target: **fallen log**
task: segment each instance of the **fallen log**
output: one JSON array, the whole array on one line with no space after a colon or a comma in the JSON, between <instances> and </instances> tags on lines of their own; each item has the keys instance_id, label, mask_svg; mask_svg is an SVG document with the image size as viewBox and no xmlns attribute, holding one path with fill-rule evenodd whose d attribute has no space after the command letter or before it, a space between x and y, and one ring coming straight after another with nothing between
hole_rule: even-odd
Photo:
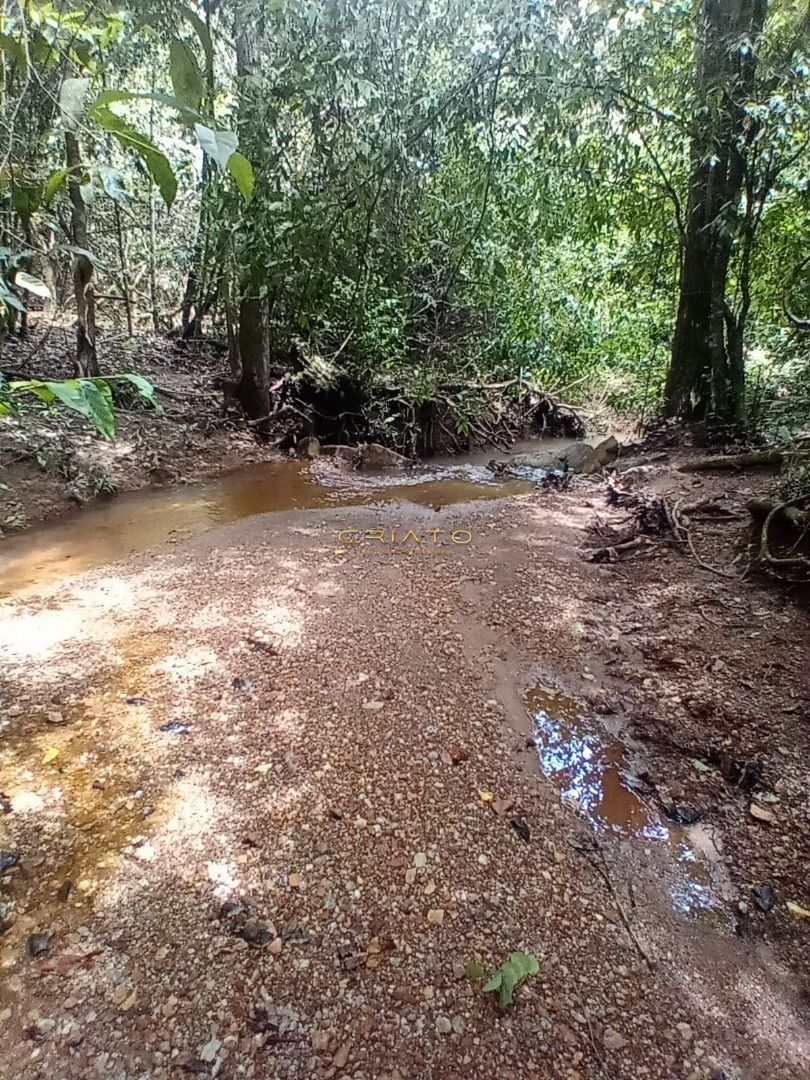
<instances>
[{"instance_id":1,"label":"fallen log","mask_svg":"<svg viewBox=\"0 0 810 1080\"><path fill-rule=\"evenodd\" d=\"M717 455L697 459L686 463L679 467L678 471L683 472L716 471L721 470L740 470L748 468L755 468L774 467L782 464L784 456L780 450L753 451L734 455Z\"/></svg>"}]
</instances>

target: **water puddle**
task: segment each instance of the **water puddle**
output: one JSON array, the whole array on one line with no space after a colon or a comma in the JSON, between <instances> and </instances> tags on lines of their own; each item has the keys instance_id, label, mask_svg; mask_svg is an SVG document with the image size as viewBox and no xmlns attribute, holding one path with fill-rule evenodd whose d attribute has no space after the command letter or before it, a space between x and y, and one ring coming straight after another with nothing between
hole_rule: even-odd
<instances>
[{"instance_id":1,"label":"water puddle","mask_svg":"<svg viewBox=\"0 0 810 1080\"><path fill-rule=\"evenodd\" d=\"M715 879L720 854L710 833L703 825L680 826L665 820L657 806L654 790L635 777L626 746L603 726L584 714L581 706L552 687L539 685L525 694L525 705L533 723L534 739L542 772L560 788L562 801L582 812L596 832L605 831L641 842L662 843L673 866L668 895L673 909L681 915L706 917L721 927L727 921L720 907L727 887Z\"/></svg>"},{"instance_id":2,"label":"water puddle","mask_svg":"<svg viewBox=\"0 0 810 1080\"><path fill-rule=\"evenodd\" d=\"M372 474L345 472L328 462L275 461L254 465L204 484L178 488L140 491L97 502L54 522L4 541L0 550L0 597L13 595L150 548L196 535L218 524L271 512L373 504L382 501L404 500L431 508L528 492L531 485L515 479L500 483L482 465L456 464Z\"/></svg>"}]
</instances>

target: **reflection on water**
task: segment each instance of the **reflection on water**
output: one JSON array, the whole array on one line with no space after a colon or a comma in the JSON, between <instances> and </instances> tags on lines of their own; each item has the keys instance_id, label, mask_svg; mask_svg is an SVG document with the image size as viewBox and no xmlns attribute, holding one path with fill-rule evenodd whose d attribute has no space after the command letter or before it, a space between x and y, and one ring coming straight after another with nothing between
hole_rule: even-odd
<instances>
[{"instance_id":1,"label":"reflection on water","mask_svg":"<svg viewBox=\"0 0 810 1080\"><path fill-rule=\"evenodd\" d=\"M345 471L326 461L304 466L300 461L276 461L254 465L205 484L178 488L140 491L97 502L49 524L6 540L0 547L0 596L9 596L165 543L198 534L212 526L267 512L372 504L379 501L403 500L432 507L512 495L529 490L529 485L516 480L498 484L485 468L471 465L439 466L434 469L395 470L374 474Z\"/></svg>"},{"instance_id":2,"label":"reflection on water","mask_svg":"<svg viewBox=\"0 0 810 1080\"><path fill-rule=\"evenodd\" d=\"M686 915L716 911L719 898L713 886L710 854L718 855L712 839L698 826L685 829L667 824L633 787L633 779L624 744L584 715L577 703L552 687L542 686L530 690L525 697L526 708L533 722L535 742L542 772L559 786L563 801L577 807L597 830L606 829L638 839L667 842L676 867L669 883L670 898L674 911Z\"/></svg>"}]
</instances>

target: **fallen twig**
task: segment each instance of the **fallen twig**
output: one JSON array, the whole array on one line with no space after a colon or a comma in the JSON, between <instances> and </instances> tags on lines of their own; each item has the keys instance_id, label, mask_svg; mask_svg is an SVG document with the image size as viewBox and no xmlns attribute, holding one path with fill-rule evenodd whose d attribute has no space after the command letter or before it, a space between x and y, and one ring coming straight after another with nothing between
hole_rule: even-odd
<instances>
[{"instance_id":1,"label":"fallen twig","mask_svg":"<svg viewBox=\"0 0 810 1080\"><path fill-rule=\"evenodd\" d=\"M585 857L590 864L602 877L612 897L629 937L642 958L652 970L656 964L639 940L631 924L628 916L613 884L603 850L597 838L591 838L592 848L588 849L585 845L572 844L572 847Z\"/></svg>"}]
</instances>

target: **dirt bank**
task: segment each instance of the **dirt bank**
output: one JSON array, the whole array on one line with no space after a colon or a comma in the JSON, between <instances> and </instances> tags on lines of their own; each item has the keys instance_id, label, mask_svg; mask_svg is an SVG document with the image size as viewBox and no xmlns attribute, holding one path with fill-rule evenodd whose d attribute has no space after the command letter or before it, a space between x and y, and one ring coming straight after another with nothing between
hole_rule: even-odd
<instances>
[{"instance_id":1,"label":"dirt bank","mask_svg":"<svg viewBox=\"0 0 810 1080\"><path fill-rule=\"evenodd\" d=\"M54 584L1 608L4 791L9 801L1 847L18 860L5 874L0 1072L27 1076L270 1077L509 1077L796 1080L810 1071L807 994L809 922L791 915L788 902L807 908L808 626L806 611L789 591L711 574L673 545L659 544L642 560L616 565L585 563L578 552L595 513L615 524L622 512L605 509L601 482L580 481L574 489L436 510L404 503L266 515L212 528L200 536ZM541 964L504 1013L464 971L472 960L489 974L515 949L533 953ZM653 482L688 495L727 492L734 507L762 483L758 477L696 478L661 468ZM530 706L589 752L541 775ZM708 522L695 529L694 541L708 562L731 569L741 526ZM613 829L603 810L615 783L642 807ZM722 753L759 768L753 790L723 777ZM693 811L704 838L666 817L672 807ZM753 901L753 886L773 889L773 905L766 914ZM610 737L622 748L593 769ZM680 860L685 842L698 869ZM679 903L683 883L698 899Z\"/></svg>"}]
</instances>

